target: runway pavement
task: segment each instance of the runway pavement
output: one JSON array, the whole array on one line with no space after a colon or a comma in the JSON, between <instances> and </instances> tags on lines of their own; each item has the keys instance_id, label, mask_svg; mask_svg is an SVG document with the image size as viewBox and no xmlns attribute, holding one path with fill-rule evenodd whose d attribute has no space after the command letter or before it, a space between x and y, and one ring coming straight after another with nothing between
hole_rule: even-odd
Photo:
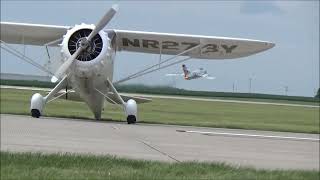
<instances>
[{"instance_id":1,"label":"runway pavement","mask_svg":"<svg viewBox=\"0 0 320 180\"><path fill-rule=\"evenodd\" d=\"M205 161L224 162L229 164L271 169L312 169L319 170L319 134L286 133L282 132L259 131L193 127L183 126L161 125L141 124L129 125L124 122L107 122L73 119L69 119L45 117L37 119L26 116L12 115L1 114L1 151L36 152L43 152L47 153L60 152L103 154L117 155L123 157L174 162L189 161Z\"/></svg>"}]
</instances>

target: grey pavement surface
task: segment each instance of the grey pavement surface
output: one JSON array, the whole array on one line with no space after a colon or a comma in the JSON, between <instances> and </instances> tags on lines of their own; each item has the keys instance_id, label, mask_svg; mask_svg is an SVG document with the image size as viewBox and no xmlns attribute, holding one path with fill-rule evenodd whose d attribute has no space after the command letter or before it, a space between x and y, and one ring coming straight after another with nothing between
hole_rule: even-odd
<instances>
[{"instance_id":1,"label":"grey pavement surface","mask_svg":"<svg viewBox=\"0 0 320 180\"><path fill-rule=\"evenodd\" d=\"M1 151L28 152L40 152L49 153L64 152L88 154L107 154L130 158L166 161L172 162L179 161L201 161L224 162L228 164L239 166L248 166L257 168L272 169L312 169L319 170L319 134L309 134L263 131L228 129L193 127L184 126L141 124L129 125L124 122L103 122L87 120L71 119L44 117L37 119L25 116L1 114Z\"/></svg>"}]
</instances>

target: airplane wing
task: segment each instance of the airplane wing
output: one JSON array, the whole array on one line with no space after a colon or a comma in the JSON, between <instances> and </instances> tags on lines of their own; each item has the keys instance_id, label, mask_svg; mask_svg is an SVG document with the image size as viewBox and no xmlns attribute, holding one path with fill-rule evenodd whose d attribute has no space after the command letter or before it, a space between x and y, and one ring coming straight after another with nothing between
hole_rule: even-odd
<instances>
[{"instance_id":1,"label":"airplane wing","mask_svg":"<svg viewBox=\"0 0 320 180\"><path fill-rule=\"evenodd\" d=\"M211 80L217 79L215 77L208 76L204 78Z\"/></svg>"},{"instance_id":2,"label":"airplane wing","mask_svg":"<svg viewBox=\"0 0 320 180\"><path fill-rule=\"evenodd\" d=\"M42 46L48 43L62 38L67 32L67 30L71 27L67 26L61 26L49 25L35 24L19 23L5 22L1 22L1 40L7 43L12 44L16 44L35 45ZM58 43L54 44L57 45Z\"/></svg>"},{"instance_id":3,"label":"airplane wing","mask_svg":"<svg viewBox=\"0 0 320 180\"><path fill-rule=\"evenodd\" d=\"M163 33L140 31L116 30L110 29L112 30L104 30L110 34L115 34L113 41L115 44L118 51L125 51L160 54L176 55L185 51L191 48L197 47L183 55L194 58L207 59L227 59L243 57L255 54L259 52L264 51L273 47L274 43L263 41L247 39L234 38L210 36L192 35L183 34ZM36 45L41 46L60 39L67 33L68 29L73 28L70 26L59 26L53 25L33 24L21 23L1 22L1 40L7 43L14 44ZM59 42L52 44L56 46Z\"/></svg>"},{"instance_id":4,"label":"airplane wing","mask_svg":"<svg viewBox=\"0 0 320 180\"><path fill-rule=\"evenodd\" d=\"M166 74L166 76L184 76L184 74Z\"/></svg>"},{"instance_id":5,"label":"airplane wing","mask_svg":"<svg viewBox=\"0 0 320 180\"><path fill-rule=\"evenodd\" d=\"M202 76L202 77L207 79L212 80L216 79L216 78L209 75L210 74L205 74L203 75Z\"/></svg>"},{"instance_id":6,"label":"airplane wing","mask_svg":"<svg viewBox=\"0 0 320 180\"><path fill-rule=\"evenodd\" d=\"M126 51L146 53L161 54L176 55L185 51L191 48L199 45L199 48L196 48L191 51L183 55L188 56L193 58L208 59L227 59L243 57L258 53L264 51L273 47L274 43L263 41L247 39L234 38L210 36L191 35L183 34L179 34L163 33L139 31L117 30L113 30L116 35L116 44L117 50L122 51Z\"/></svg>"},{"instance_id":7,"label":"airplane wing","mask_svg":"<svg viewBox=\"0 0 320 180\"><path fill-rule=\"evenodd\" d=\"M134 96L130 96L124 95L120 93L119 93L122 99L126 102L130 99L132 99L136 101L138 105L139 104L144 103L151 102L151 99L140 97ZM122 103L118 101L116 97L112 92L108 92L107 96L111 99L106 98L107 101L113 104L120 104Z\"/></svg>"}]
</instances>

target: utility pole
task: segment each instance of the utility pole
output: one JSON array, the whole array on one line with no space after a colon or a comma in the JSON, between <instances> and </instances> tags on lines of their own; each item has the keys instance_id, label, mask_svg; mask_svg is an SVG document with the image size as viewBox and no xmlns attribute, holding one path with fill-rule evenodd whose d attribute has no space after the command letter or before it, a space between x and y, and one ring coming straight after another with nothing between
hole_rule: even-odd
<instances>
[{"instance_id":1,"label":"utility pole","mask_svg":"<svg viewBox=\"0 0 320 180\"><path fill-rule=\"evenodd\" d=\"M251 93L252 83L252 78L250 76L249 81L249 93Z\"/></svg>"},{"instance_id":2,"label":"utility pole","mask_svg":"<svg viewBox=\"0 0 320 180\"><path fill-rule=\"evenodd\" d=\"M232 92L234 92L235 86L234 88L234 83L233 81L232 88Z\"/></svg>"},{"instance_id":3,"label":"utility pole","mask_svg":"<svg viewBox=\"0 0 320 180\"><path fill-rule=\"evenodd\" d=\"M288 86L284 86L285 90L285 94L287 97L288 93Z\"/></svg>"}]
</instances>

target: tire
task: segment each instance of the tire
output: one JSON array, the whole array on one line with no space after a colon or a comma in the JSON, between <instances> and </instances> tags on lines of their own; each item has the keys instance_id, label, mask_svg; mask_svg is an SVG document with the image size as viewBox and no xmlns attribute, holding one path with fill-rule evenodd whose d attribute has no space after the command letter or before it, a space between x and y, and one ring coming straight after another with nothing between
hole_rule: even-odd
<instances>
[{"instance_id":1,"label":"tire","mask_svg":"<svg viewBox=\"0 0 320 180\"><path fill-rule=\"evenodd\" d=\"M136 122L136 117L133 115L129 115L127 118L127 123L130 124L135 124Z\"/></svg>"},{"instance_id":2,"label":"tire","mask_svg":"<svg viewBox=\"0 0 320 180\"><path fill-rule=\"evenodd\" d=\"M39 118L40 116L41 115L39 110L37 109L32 109L31 112L31 116L35 118Z\"/></svg>"}]
</instances>

